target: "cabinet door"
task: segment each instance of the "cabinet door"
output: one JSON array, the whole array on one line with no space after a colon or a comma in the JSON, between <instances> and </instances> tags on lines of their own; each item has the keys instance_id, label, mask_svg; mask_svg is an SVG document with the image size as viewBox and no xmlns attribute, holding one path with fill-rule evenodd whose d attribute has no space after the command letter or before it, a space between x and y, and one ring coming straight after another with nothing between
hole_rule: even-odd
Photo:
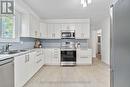
<instances>
[{"instance_id":1,"label":"cabinet door","mask_svg":"<svg viewBox=\"0 0 130 87\"><path fill-rule=\"evenodd\" d=\"M76 28L76 24L69 24L69 30L75 30Z\"/></svg>"},{"instance_id":2,"label":"cabinet door","mask_svg":"<svg viewBox=\"0 0 130 87\"><path fill-rule=\"evenodd\" d=\"M80 24L77 24L76 27L76 39L89 39L90 37L90 27L88 23L84 23Z\"/></svg>"},{"instance_id":3,"label":"cabinet door","mask_svg":"<svg viewBox=\"0 0 130 87\"><path fill-rule=\"evenodd\" d=\"M52 49L45 49L44 54L45 52L45 64L49 65L50 63L51 65L52 60L51 62L52 53Z\"/></svg>"},{"instance_id":4,"label":"cabinet door","mask_svg":"<svg viewBox=\"0 0 130 87\"><path fill-rule=\"evenodd\" d=\"M34 19L35 21L35 25L34 23L35 26L35 30L34 28L35 32L35 38L40 38L40 24L39 19L35 17Z\"/></svg>"},{"instance_id":5,"label":"cabinet door","mask_svg":"<svg viewBox=\"0 0 130 87\"><path fill-rule=\"evenodd\" d=\"M81 39L82 37L82 30L81 26L83 25L79 24L76 24L76 28L75 35L76 39Z\"/></svg>"},{"instance_id":6,"label":"cabinet door","mask_svg":"<svg viewBox=\"0 0 130 87\"><path fill-rule=\"evenodd\" d=\"M84 50L78 49L77 52L77 64L82 64L80 65L88 64L92 64L92 50Z\"/></svg>"},{"instance_id":7,"label":"cabinet door","mask_svg":"<svg viewBox=\"0 0 130 87\"><path fill-rule=\"evenodd\" d=\"M70 30L69 24L62 24L61 27L62 30Z\"/></svg>"},{"instance_id":8,"label":"cabinet door","mask_svg":"<svg viewBox=\"0 0 130 87\"><path fill-rule=\"evenodd\" d=\"M29 55L29 67L28 65L29 73L29 78L31 78L36 72L34 66L35 68L35 62L36 52L34 51L35 52L30 52Z\"/></svg>"},{"instance_id":9,"label":"cabinet door","mask_svg":"<svg viewBox=\"0 0 130 87\"><path fill-rule=\"evenodd\" d=\"M55 39L61 39L61 24L54 24L54 27Z\"/></svg>"},{"instance_id":10,"label":"cabinet door","mask_svg":"<svg viewBox=\"0 0 130 87\"><path fill-rule=\"evenodd\" d=\"M34 16L30 14L30 22L29 20L30 24L29 23L30 29L29 27L30 30L30 35L31 37L35 37L35 21Z\"/></svg>"},{"instance_id":11,"label":"cabinet door","mask_svg":"<svg viewBox=\"0 0 130 87\"><path fill-rule=\"evenodd\" d=\"M48 24L47 30L48 32L48 39L54 39L55 37L54 24Z\"/></svg>"},{"instance_id":12,"label":"cabinet door","mask_svg":"<svg viewBox=\"0 0 130 87\"><path fill-rule=\"evenodd\" d=\"M54 48L56 49L52 49L52 58L51 56L52 60L52 65L60 65L60 49L58 48Z\"/></svg>"},{"instance_id":13,"label":"cabinet door","mask_svg":"<svg viewBox=\"0 0 130 87\"><path fill-rule=\"evenodd\" d=\"M47 25L44 23L40 23L40 38L46 39L47 37Z\"/></svg>"},{"instance_id":14,"label":"cabinet door","mask_svg":"<svg viewBox=\"0 0 130 87\"><path fill-rule=\"evenodd\" d=\"M15 87L21 87L26 83L27 69L26 65L27 59L26 57L25 59L25 55L21 55L23 56L18 56L14 58L14 67L15 77L14 75L15 79Z\"/></svg>"},{"instance_id":15,"label":"cabinet door","mask_svg":"<svg viewBox=\"0 0 130 87\"><path fill-rule=\"evenodd\" d=\"M21 31L21 37L30 37L30 29L29 31L30 26L29 28L30 24L29 26L30 19L29 15L25 14L23 14L22 17L22 24L21 28L22 26Z\"/></svg>"},{"instance_id":16,"label":"cabinet door","mask_svg":"<svg viewBox=\"0 0 130 87\"><path fill-rule=\"evenodd\" d=\"M88 23L84 23L83 25L82 23L82 34L83 36L82 37L86 39L89 39L90 37L90 25Z\"/></svg>"},{"instance_id":17,"label":"cabinet door","mask_svg":"<svg viewBox=\"0 0 130 87\"><path fill-rule=\"evenodd\" d=\"M61 24L61 29L64 30L75 30L75 24Z\"/></svg>"}]
</instances>

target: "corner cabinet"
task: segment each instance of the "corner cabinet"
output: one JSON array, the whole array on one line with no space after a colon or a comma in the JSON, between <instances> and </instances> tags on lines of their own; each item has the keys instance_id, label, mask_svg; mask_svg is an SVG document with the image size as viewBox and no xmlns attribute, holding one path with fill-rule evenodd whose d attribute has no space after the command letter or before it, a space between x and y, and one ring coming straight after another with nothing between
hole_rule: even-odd
<instances>
[{"instance_id":1,"label":"corner cabinet","mask_svg":"<svg viewBox=\"0 0 130 87\"><path fill-rule=\"evenodd\" d=\"M76 39L90 39L90 24L88 23L79 23L81 24L77 24L75 29L77 29L75 31Z\"/></svg>"}]
</instances>

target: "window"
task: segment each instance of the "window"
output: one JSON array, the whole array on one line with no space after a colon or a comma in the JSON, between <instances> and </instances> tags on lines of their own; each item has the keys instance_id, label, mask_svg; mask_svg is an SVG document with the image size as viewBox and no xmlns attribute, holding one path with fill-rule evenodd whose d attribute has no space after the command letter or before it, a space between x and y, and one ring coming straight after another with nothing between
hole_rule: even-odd
<instances>
[{"instance_id":1,"label":"window","mask_svg":"<svg viewBox=\"0 0 130 87\"><path fill-rule=\"evenodd\" d=\"M15 25L14 27L15 23L15 17L11 16L3 16L0 18L1 28L0 37L4 39L10 39L15 38Z\"/></svg>"},{"instance_id":2,"label":"window","mask_svg":"<svg viewBox=\"0 0 130 87\"><path fill-rule=\"evenodd\" d=\"M19 34L21 26L20 25L21 21L20 23L21 20L20 19L21 17L19 13L17 11L15 15L16 16L9 15L5 16L1 16L0 19L0 42L13 42L17 41L15 42L19 41Z\"/></svg>"}]
</instances>

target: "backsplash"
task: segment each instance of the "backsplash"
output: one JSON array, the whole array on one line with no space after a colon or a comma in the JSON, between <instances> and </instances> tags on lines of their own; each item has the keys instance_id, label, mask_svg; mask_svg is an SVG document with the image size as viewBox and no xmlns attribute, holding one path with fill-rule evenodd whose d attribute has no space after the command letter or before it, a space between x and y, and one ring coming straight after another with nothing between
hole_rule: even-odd
<instances>
[{"instance_id":1,"label":"backsplash","mask_svg":"<svg viewBox=\"0 0 130 87\"><path fill-rule=\"evenodd\" d=\"M9 42L9 43L13 46L10 47L10 50L14 50L25 49L29 49L33 48L35 43L34 44L35 39L34 38L26 37L21 37L20 40L20 42ZM3 47L1 46L5 46L8 42L3 42L3 44L1 41L0 45L0 49Z\"/></svg>"},{"instance_id":2,"label":"backsplash","mask_svg":"<svg viewBox=\"0 0 130 87\"><path fill-rule=\"evenodd\" d=\"M68 41L73 42L77 43L75 42L80 42L80 46L83 47L88 47L88 41L86 40L68 39L61 40L57 39L57 40L48 39L44 40L46 39L41 39L42 44L43 48L47 48L56 47L60 48L62 40L63 41ZM14 50L25 49L30 49L34 48L35 40L34 38L26 37L21 37L20 40L20 42L9 42L12 46L11 45L10 50ZM1 41L0 45L0 49L3 47L1 46L5 46L8 42L5 43L5 42L2 43Z\"/></svg>"},{"instance_id":3,"label":"backsplash","mask_svg":"<svg viewBox=\"0 0 130 87\"><path fill-rule=\"evenodd\" d=\"M75 39L71 39L57 40L51 40L45 39L47 40L41 40L43 47L60 47L61 46L61 42L64 41L69 41L67 42L71 41L69 42L76 42L74 43L79 42L80 42L81 47L88 47L88 41L86 40L81 40L77 39L79 40Z\"/></svg>"}]
</instances>

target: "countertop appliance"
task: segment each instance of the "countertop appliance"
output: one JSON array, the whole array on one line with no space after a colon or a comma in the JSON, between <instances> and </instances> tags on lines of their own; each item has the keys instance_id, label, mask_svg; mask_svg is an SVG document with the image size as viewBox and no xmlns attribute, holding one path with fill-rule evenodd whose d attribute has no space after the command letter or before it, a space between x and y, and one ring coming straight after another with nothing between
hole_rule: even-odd
<instances>
[{"instance_id":1,"label":"countertop appliance","mask_svg":"<svg viewBox=\"0 0 130 87\"><path fill-rule=\"evenodd\" d=\"M75 30L62 30L61 33L61 38L64 39L75 39Z\"/></svg>"},{"instance_id":2,"label":"countertop appliance","mask_svg":"<svg viewBox=\"0 0 130 87\"><path fill-rule=\"evenodd\" d=\"M73 42L62 42L61 47L61 65L65 66L68 65L66 66L71 65L76 65L76 52L75 43Z\"/></svg>"},{"instance_id":3,"label":"countertop appliance","mask_svg":"<svg viewBox=\"0 0 130 87\"><path fill-rule=\"evenodd\" d=\"M0 87L14 87L14 61L13 63L14 59L12 58L7 58L9 59L0 60Z\"/></svg>"}]
</instances>

